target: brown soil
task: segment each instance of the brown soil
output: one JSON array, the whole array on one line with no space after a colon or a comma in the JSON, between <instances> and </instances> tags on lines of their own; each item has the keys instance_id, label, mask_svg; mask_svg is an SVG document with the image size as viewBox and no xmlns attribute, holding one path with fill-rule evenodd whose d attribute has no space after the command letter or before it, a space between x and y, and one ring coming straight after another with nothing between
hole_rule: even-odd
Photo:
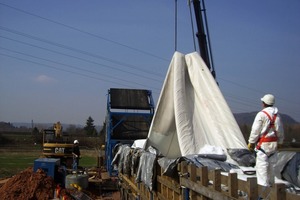
<instances>
[{"instance_id":1,"label":"brown soil","mask_svg":"<svg viewBox=\"0 0 300 200\"><path fill-rule=\"evenodd\" d=\"M54 194L54 190L55 186L53 178L49 176L47 176L45 172L41 170L37 170L37 172L33 172L32 166L11 178L0 188L0 199L5 200L19 199L26 200L47 200L53 198Z\"/></svg>"},{"instance_id":2,"label":"brown soil","mask_svg":"<svg viewBox=\"0 0 300 200\"><path fill-rule=\"evenodd\" d=\"M11 178L3 180L0 180L0 200L44 200L53 199L55 193L56 195L58 191L55 185L53 178L49 176L42 170L38 169L37 172L33 172L33 168L30 167L16 175ZM91 199L104 200L120 200L120 195L119 191L101 191L99 187L94 187L91 183L90 187L82 191L84 194L88 195ZM61 199L70 200L74 199L70 197L78 192L74 187L74 189L68 189L60 188L57 197Z\"/></svg>"}]
</instances>

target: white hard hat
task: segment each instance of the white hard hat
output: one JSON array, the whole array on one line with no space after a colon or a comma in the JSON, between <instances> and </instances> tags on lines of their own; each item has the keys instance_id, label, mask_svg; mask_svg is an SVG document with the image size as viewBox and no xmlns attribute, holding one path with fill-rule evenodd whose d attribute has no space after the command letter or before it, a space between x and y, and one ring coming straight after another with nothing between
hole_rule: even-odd
<instances>
[{"instance_id":1,"label":"white hard hat","mask_svg":"<svg viewBox=\"0 0 300 200\"><path fill-rule=\"evenodd\" d=\"M78 140L74 140L74 144L79 144Z\"/></svg>"},{"instance_id":2,"label":"white hard hat","mask_svg":"<svg viewBox=\"0 0 300 200\"><path fill-rule=\"evenodd\" d=\"M261 101L268 105L274 105L275 103L275 97L271 94L268 94L264 95L261 99Z\"/></svg>"}]
</instances>

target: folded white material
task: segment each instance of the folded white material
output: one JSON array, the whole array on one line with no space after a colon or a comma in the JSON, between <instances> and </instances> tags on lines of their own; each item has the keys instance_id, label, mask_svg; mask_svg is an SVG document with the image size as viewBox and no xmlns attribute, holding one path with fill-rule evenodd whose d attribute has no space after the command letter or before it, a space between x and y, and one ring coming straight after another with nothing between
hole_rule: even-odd
<instances>
[{"instance_id":1,"label":"folded white material","mask_svg":"<svg viewBox=\"0 0 300 200\"><path fill-rule=\"evenodd\" d=\"M245 140L232 113L211 73L198 53L196 52L185 55L175 52L169 67L157 105L146 143L144 147L153 146L159 150L165 156L171 158L175 158L192 154L198 154L201 148L207 145L219 147L223 149L232 148L247 148Z\"/></svg>"}]
</instances>

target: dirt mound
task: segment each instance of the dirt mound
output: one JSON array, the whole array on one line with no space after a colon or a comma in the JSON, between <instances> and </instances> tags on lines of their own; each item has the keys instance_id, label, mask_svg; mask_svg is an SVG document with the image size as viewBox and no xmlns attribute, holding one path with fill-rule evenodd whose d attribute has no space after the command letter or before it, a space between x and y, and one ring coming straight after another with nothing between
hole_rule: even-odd
<instances>
[{"instance_id":1,"label":"dirt mound","mask_svg":"<svg viewBox=\"0 0 300 200\"><path fill-rule=\"evenodd\" d=\"M42 170L38 170L34 173L32 167L30 167L8 180L0 189L0 199L3 200L19 199L22 200L44 200L52 199L54 195L54 189L55 184L53 178L49 176Z\"/></svg>"}]
</instances>

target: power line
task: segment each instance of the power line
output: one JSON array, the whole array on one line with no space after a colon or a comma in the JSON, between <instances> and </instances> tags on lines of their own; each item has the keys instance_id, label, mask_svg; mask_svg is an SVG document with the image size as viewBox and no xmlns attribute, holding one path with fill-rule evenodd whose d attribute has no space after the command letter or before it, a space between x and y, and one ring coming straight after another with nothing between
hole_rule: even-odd
<instances>
[{"instance_id":1,"label":"power line","mask_svg":"<svg viewBox=\"0 0 300 200\"><path fill-rule=\"evenodd\" d=\"M13 56L6 54L0 53L0 55L8 57L14 59L26 62L35 64L41 66L42 66L53 69L59 71L61 71L69 73L74 74L85 77L97 80L108 82L116 84L119 84L127 87L131 87L131 85L125 84L120 84L119 82L111 81L112 80L96 77L89 75L84 74L73 71L68 70L60 68L46 64L37 62L35 61L29 60L22 58L18 58L20 57Z\"/></svg>"},{"instance_id":2,"label":"power line","mask_svg":"<svg viewBox=\"0 0 300 200\"><path fill-rule=\"evenodd\" d=\"M250 108L253 108L253 105L257 105L259 101L259 99L255 99L245 98L243 95L242 97L240 96L227 93L224 92L223 95L226 96L227 101L229 99L228 103L236 103L243 106L245 109L245 105L246 106ZM294 109L294 106L293 107L293 109L290 109L285 106L286 107L281 108L281 110L285 110L288 113L299 118L300 116L300 112L296 109ZM247 88L247 90L257 91L256 89L250 88L239 84L235 84L235 85L240 87L243 88ZM231 104L231 107L236 110L242 110L240 109L239 109ZM283 100L281 97L277 96L276 95L276 99ZM260 91L262 92L257 92L260 94L264 94L264 92ZM292 102L289 103L293 104L291 105L297 105ZM235 82L227 81L233 84ZM243 109L244 111L248 111L249 110ZM285 102L289 102L289 101L284 100Z\"/></svg>"},{"instance_id":3,"label":"power line","mask_svg":"<svg viewBox=\"0 0 300 200\"><path fill-rule=\"evenodd\" d=\"M123 44L119 42L114 41L92 33L88 32L72 26L56 21L40 16L18 8L2 3L0 3L0 5L5 6L11 9L13 9L19 12L25 13L25 14L33 16L47 21L53 23L70 29L88 35L99 39L104 40L113 44L121 46L132 50L149 56L165 61L169 61L168 60L159 56L153 54L149 52L145 51L132 47L128 45Z\"/></svg>"},{"instance_id":4,"label":"power line","mask_svg":"<svg viewBox=\"0 0 300 200\"><path fill-rule=\"evenodd\" d=\"M0 47L0 49L4 49L4 50L26 56L37 59L49 62L56 64L62 65L70 68L86 72L93 74L100 75L102 76L104 74L101 74L97 72L89 70L83 69L84 68L77 67L62 63L54 61L48 59L42 58L28 54L12 50L6 48ZM109 78L120 80L118 81L130 82L134 84L139 85L144 87L148 87L148 86L143 84L127 80L119 78L115 78L115 77L109 75L105 75L107 77L111 77ZM156 88L155 90L160 90ZM60 69L59 67L58 69Z\"/></svg>"},{"instance_id":5,"label":"power line","mask_svg":"<svg viewBox=\"0 0 300 200\"><path fill-rule=\"evenodd\" d=\"M252 91L258 94L260 94L260 95L265 93L264 91L258 90L254 88L249 87L235 82L231 81L227 79L219 78L219 79L223 80L223 81L239 87L244 89L246 88L247 90ZM293 104L298 105L298 103L296 102L294 102L288 99L283 98L279 96L276 96L276 100L277 99L284 101L289 102Z\"/></svg>"},{"instance_id":6,"label":"power line","mask_svg":"<svg viewBox=\"0 0 300 200\"><path fill-rule=\"evenodd\" d=\"M77 59L83 61L93 64L99 65L106 68L111 69L118 71L120 71L129 74L134 75L138 77L143 77L143 78L155 81L162 81L157 79L152 78L149 76L144 76L140 74L135 73L124 70L113 66L106 65L96 62L82 58L68 54L67 54L53 50L42 47L28 43L18 40L3 36L0 36L0 38L3 38L9 40L26 45L37 48L44 50L61 55Z\"/></svg>"},{"instance_id":7,"label":"power line","mask_svg":"<svg viewBox=\"0 0 300 200\"><path fill-rule=\"evenodd\" d=\"M97 58L123 66L125 66L132 69L140 71L144 73L151 74L158 76L162 76L161 75L156 73L144 70L142 70L139 68L135 66L130 65L125 63L120 62L98 55L94 54L90 52L85 51L68 46L58 43L57 43L44 39L34 36L24 33L14 30L1 26L0 25L0 29L4 30L5 31L26 37L34 40L42 42L58 47L69 50L86 55ZM158 81L157 79L156 81Z\"/></svg>"}]
</instances>

